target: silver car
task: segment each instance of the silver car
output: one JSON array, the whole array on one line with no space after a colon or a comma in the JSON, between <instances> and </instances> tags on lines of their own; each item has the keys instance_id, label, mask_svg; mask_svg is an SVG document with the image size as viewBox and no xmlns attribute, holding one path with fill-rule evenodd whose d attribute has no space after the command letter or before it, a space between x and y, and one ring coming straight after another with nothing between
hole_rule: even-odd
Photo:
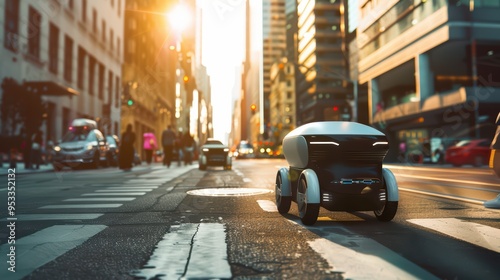
<instances>
[{"instance_id":1,"label":"silver car","mask_svg":"<svg viewBox=\"0 0 500 280\"><path fill-rule=\"evenodd\" d=\"M110 160L109 155L109 146L103 134L97 129L94 121L83 119L76 119L73 123L69 130L59 143L53 148L54 150L53 166L55 170L59 170L66 166L75 169L85 165L89 165L94 168L99 168L100 165L108 165Z\"/></svg>"}]
</instances>

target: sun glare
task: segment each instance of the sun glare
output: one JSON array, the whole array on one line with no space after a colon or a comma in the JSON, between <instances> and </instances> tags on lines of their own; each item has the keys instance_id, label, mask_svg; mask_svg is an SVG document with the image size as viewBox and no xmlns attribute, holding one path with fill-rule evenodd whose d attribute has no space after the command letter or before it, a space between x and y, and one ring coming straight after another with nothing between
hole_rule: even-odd
<instances>
[{"instance_id":1,"label":"sun glare","mask_svg":"<svg viewBox=\"0 0 500 280\"><path fill-rule=\"evenodd\" d=\"M167 15L169 22L170 26L176 31L180 33L184 31L190 24L192 15L186 7L182 5L178 5L174 7L174 9L168 12Z\"/></svg>"}]
</instances>

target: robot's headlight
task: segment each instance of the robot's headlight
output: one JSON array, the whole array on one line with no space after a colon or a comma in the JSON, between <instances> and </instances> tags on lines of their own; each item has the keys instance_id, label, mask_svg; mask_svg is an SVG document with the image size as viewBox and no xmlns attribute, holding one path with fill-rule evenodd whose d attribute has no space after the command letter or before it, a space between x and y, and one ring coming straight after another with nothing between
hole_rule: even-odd
<instances>
[{"instance_id":1,"label":"robot's headlight","mask_svg":"<svg viewBox=\"0 0 500 280\"><path fill-rule=\"evenodd\" d=\"M314 142L310 142L310 144L315 145L332 145L339 146L339 143L331 141L312 141Z\"/></svg>"},{"instance_id":2,"label":"robot's headlight","mask_svg":"<svg viewBox=\"0 0 500 280\"><path fill-rule=\"evenodd\" d=\"M373 146L380 145L388 145L388 142L384 141L380 142L376 142L372 144Z\"/></svg>"}]
</instances>

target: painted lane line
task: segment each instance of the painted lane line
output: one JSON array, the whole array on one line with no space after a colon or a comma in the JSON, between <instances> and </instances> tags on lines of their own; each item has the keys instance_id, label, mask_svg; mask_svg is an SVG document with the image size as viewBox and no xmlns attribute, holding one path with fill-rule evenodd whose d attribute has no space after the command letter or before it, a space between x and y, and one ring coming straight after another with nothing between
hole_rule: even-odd
<instances>
[{"instance_id":1,"label":"painted lane line","mask_svg":"<svg viewBox=\"0 0 500 280\"><path fill-rule=\"evenodd\" d=\"M267 212L278 212L278 210L275 203L269 200L257 200L257 202L262 209Z\"/></svg>"},{"instance_id":2,"label":"painted lane line","mask_svg":"<svg viewBox=\"0 0 500 280\"><path fill-rule=\"evenodd\" d=\"M96 219L103 215L104 214L98 214L91 213L87 214L24 214L16 215L17 219L17 221L31 221L52 220L89 220ZM2 221L6 221L5 217Z\"/></svg>"},{"instance_id":3,"label":"painted lane line","mask_svg":"<svg viewBox=\"0 0 500 280\"><path fill-rule=\"evenodd\" d=\"M204 223L198 224L190 223L170 227L170 230L157 245L151 257L144 268L133 274L139 277L149 279L219 279L223 278L230 279L232 275L228 261L227 252L227 248L224 225L213 223Z\"/></svg>"},{"instance_id":4,"label":"painted lane line","mask_svg":"<svg viewBox=\"0 0 500 280\"><path fill-rule=\"evenodd\" d=\"M116 189L143 189L141 188L150 189L156 189L159 187L157 186L152 186L142 187L140 186L136 187L126 186L122 186L120 187L108 187L105 189L111 189L109 190Z\"/></svg>"},{"instance_id":5,"label":"painted lane line","mask_svg":"<svg viewBox=\"0 0 500 280\"><path fill-rule=\"evenodd\" d=\"M448 168L441 168L437 167L433 168L429 168L417 166L404 166L394 165L384 164L383 167L384 167L397 170L397 169L417 171L428 171L441 173L444 172L450 173L467 174L478 174L493 175L493 172L490 170L466 170L464 169L456 170Z\"/></svg>"},{"instance_id":6,"label":"painted lane line","mask_svg":"<svg viewBox=\"0 0 500 280\"><path fill-rule=\"evenodd\" d=\"M9 272L6 267L7 263L1 264L0 275L0 279L12 279L13 275L16 279L20 279L28 275L38 268L52 261L74 248L80 245L107 227L103 225L56 225L42 230L35 233L16 240L16 266L16 273ZM10 244L5 244L0 247L0 252L9 252Z\"/></svg>"},{"instance_id":7,"label":"painted lane line","mask_svg":"<svg viewBox=\"0 0 500 280\"><path fill-rule=\"evenodd\" d=\"M443 218L439 219L409 219L408 222L427 228L431 229L466 242L495 252L500 253L500 229L495 228L483 225L477 223L469 222L454 218Z\"/></svg>"},{"instance_id":8,"label":"painted lane line","mask_svg":"<svg viewBox=\"0 0 500 280\"><path fill-rule=\"evenodd\" d=\"M486 186L491 186L498 187L499 184L489 183L478 181L473 181L461 180L448 178L444 178L425 176L414 175L400 174L395 174L397 178L398 177L404 177L418 179L430 180L439 181L449 182L465 184L477 185Z\"/></svg>"},{"instance_id":9,"label":"painted lane line","mask_svg":"<svg viewBox=\"0 0 500 280\"><path fill-rule=\"evenodd\" d=\"M305 227L323 237L308 242L309 246L326 260L329 264L334 272L342 273L343 279L373 279L376 274L376 279L439 279L428 272L410 261L402 257L397 253L369 238L361 236L340 226L319 228L311 227ZM304 226L294 221L289 221L297 225Z\"/></svg>"},{"instance_id":10,"label":"painted lane line","mask_svg":"<svg viewBox=\"0 0 500 280\"><path fill-rule=\"evenodd\" d=\"M434 193L435 192L422 191L413 189L398 187L398 189L403 191L420 194L448 199L459 201L476 204L481 205L483 205L484 201L482 200L478 200L461 197L449 195Z\"/></svg>"},{"instance_id":11,"label":"painted lane line","mask_svg":"<svg viewBox=\"0 0 500 280\"><path fill-rule=\"evenodd\" d=\"M119 189L109 189L107 190L96 190L95 192L99 193L108 192L110 193L115 192L143 192L141 191L148 192L154 190L152 189Z\"/></svg>"},{"instance_id":12,"label":"painted lane line","mask_svg":"<svg viewBox=\"0 0 500 280\"><path fill-rule=\"evenodd\" d=\"M121 206L124 204L69 204L67 205L48 205L37 208L40 209L64 209L83 208L116 208Z\"/></svg>"},{"instance_id":13,"label":"painted lane line","mask_svg":"<svg viewBox=\"0 0 500 280\"><path fill-rule=\"evenodd\" d=\"M76 202L95 201L131 201L137 199L134 197L98 197L94 198L76 198L66 199L62 201L72 202Z\"/></svg>"},{"instance_id":14,"label":"painted lane line","mask_svg":"<svg viewBox=\"0 0 500 280\"><path fill-rule=\"evenodd\" d=\"M139 196L144 195L147 193L145 192L128 192L130 193L123 192L125 193L119 192L121 193L90 193L82 194L82 196Z\"/></svg>"}]
</instances>

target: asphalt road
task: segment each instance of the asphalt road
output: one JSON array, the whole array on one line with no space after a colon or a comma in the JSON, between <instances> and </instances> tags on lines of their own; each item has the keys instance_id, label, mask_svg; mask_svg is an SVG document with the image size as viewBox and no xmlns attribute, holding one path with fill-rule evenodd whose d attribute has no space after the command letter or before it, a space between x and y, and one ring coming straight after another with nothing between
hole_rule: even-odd
<instances>
[{"instance_id":1,"label":"asphalt road","mask_svg":"<svg viewBox=\"0 0 500 280\"><path fill-rule=\"evenodd\" d=\"M482 201L494 198L499 191L499 180L486 169L387 166L396 174L400 190L400 200L398 212L394 220L388 223L379 223L372 212L331 212L321 208L319 221L313 226L302 225L294 202L288 214L279 215L274 204L274 183L277 170L287 163L282 160L235 160L231 171L215 167L201 172L196 166L167 168L159 165L137 167L130 173L111 168L31 174L19 174L15 178L15 191L8 190L8 175L2 174L5 187L0 186L2 230L0 237L1 262L0 279L131 279L500 279L500 210L483 208ZM15 196L14 215L8 216L8 197ZM13 264L17 272L10 272Z\"/></svg>"}]
</instances>

